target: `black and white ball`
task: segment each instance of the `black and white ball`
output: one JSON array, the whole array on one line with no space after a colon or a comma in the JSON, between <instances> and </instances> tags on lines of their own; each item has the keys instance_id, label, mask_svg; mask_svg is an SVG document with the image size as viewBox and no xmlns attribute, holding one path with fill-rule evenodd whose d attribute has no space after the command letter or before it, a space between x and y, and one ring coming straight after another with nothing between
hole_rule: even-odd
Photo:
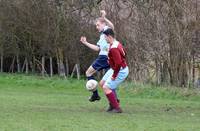
<instances>
[{"instance_id":1,"label":"black and white ball","mask_svg":"<svg viewBox=\"0 0 200 131\"><path fill-rule=\"evenodd\" d=\"M90 79L92 80L88 80L86 84L86 89L89 91L95 91L97 89L98 83L96 80Z\"/></svg>"}]
</instances>

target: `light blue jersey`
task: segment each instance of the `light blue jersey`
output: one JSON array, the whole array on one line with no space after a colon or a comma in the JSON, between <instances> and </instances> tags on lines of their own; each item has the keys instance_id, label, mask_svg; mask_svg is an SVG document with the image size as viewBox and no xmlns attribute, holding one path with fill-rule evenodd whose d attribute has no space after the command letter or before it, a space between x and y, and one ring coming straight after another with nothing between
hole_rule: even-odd
<instances>
[{"instance_id":1,"label":"light blue jersey","mask_svg":"<svg viewBox=\"0 0 200 131\"><path fill-rule=\"evenodd\" d=\"M99 41L98 40L97 44L100 48L99 56L100 55L106 55L107 57L109 49L109 45L106 40L105 37L106 36L102 33L101 33ZM110 27L106 26L105 26L103 31L104 31Z\"/></svg>"}]
</instances>

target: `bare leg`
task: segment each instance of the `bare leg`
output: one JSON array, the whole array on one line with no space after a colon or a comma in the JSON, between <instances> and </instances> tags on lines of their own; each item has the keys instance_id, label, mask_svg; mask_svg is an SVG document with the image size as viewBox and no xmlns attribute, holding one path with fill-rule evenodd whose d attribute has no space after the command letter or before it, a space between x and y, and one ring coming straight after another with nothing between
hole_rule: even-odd
<instances>
[{"instance_id":1,"label":"bare leg","mask_svg":"<svg viewBox=\"0 0 200 131\"><path fill-rule=\"evenodd\" d=\"M120 107L119 108L119 103L118 103L114 93L113 92L110 88L105 85L103 85L103 90L107 98L109 103L112 108L113 109L109 110L109 112L118 113L122 113L122 111Z\"/></svg>"},{"instance_id":2,"label":"bare leg","mask_svg":"<svg viewBox=\"0 0 200 131\"><path fill-rule=\"evenodd\" d=\"M95 73L98 72L91 66L87 69L86 73L86 77L90 77L91 76Z\"/></svg>"},{"instance_id":3,"label":"bare leg","mask_svg":"<svg viewBox=\"0 0 200 131\"><path fill-rule=\"evenodd\" d=\"M103 81L102 79L99 83L100 86L103 90L103 87L105 83L104 79ZM117 96L116 90L114 89L112 90L118 102L119 102L119 100Z\"/></svg>"}]
</instances>

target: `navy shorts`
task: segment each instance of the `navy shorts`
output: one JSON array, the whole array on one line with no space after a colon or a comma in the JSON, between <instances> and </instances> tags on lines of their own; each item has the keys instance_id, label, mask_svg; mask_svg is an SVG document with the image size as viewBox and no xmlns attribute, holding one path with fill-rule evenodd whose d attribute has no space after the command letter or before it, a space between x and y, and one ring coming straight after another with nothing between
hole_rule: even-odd
<instances>
[{"instance_id":1,"label":"navy shorts","mask_svg":"<svg viewBox=\"0 0 200 131\"><path fill-rule=\"evenodd\" d=\"M107 71L110 67L108 63L108 57L105 55L99 55L95 61L93 62L92 66L95 70L99 71L103 69L105 69Z\"/></svg>"}]
</instances>

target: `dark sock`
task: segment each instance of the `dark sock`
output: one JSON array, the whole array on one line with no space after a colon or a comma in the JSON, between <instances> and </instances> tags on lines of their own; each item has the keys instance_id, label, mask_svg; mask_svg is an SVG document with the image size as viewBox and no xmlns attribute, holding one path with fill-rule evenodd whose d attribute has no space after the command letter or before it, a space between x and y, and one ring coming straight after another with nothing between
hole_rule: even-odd
<instances>
[{"instance_id":1,"label":"dark sock","mask_svg":"<svg viewBox=\"0 0 200 131\"><path fill-rule=\"evenodd\" d=\"M113 92L109 93L111 94L106 94L108 100L112 107L116 109L119 109L119 103L118 103L116 98Z\"/></svg>"},{"instance_id":2,"label":"dark sock","mask_svg":"<svg viewBox=\"0 0 200 131\"><path fill-rule=\"evenodd\" d=\"M96 91L93 91L93 95L96 96L100 96L98 94L98 90L94 90Z\"/></svg>"},{"instance_id":3,"label":"dark sock","mask_svg":"<svg viewBox=\"0 0 200 131\"><path fill-rule=\"evenodd\" d=\"M88 80L92 80L91 79L95 80L94 77L95 76L91 76L87 77Z\"/></svg>"}]
</instances>

